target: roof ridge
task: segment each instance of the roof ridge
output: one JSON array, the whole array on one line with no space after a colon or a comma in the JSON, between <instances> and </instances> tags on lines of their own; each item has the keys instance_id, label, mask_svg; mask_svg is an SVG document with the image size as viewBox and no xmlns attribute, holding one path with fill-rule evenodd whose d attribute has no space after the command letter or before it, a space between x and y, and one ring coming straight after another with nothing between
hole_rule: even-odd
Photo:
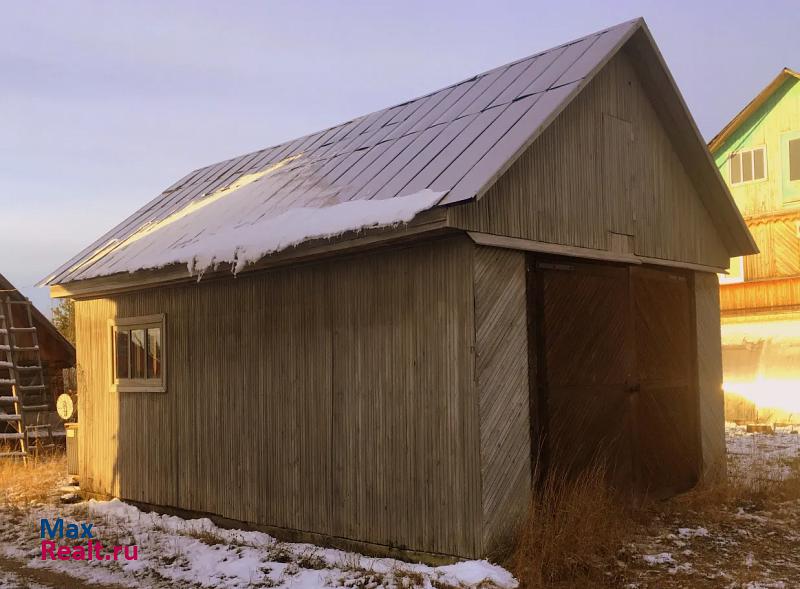
<instances>
[{"instance_id":1,"label":"roof ridge","mask_svg":"<svg viewBox=\"0 0 800 589\"><path fill-rule=\"evenodd\" d=\"M625 26L643 22L641 16L573 39L569 41L537 52L491 68L458 81L420 95L367 113L328 127L289 139L279 143L250 152L246 152L227 159L213 162L195 169L193 173L227 162L243 158L249 155L260 153L279 148L302 139L327 132L364 119L372 115L404 106L442 92L479 79L493 73L529 60L537 58L553 51L574 45L591 37L600 35Z\"/></svg>"},{"instance_id":2,"label":"roof ridge","mask_svg":"<svg viewBox=\"0 0 800 589\"><path fill-rule=\"evenodd\" d=\"M283 167L281 184L266 181L261 187L265 192L253 206L269 208L271 214L286 206L323 206L322 189L333 192L338 200L359 200L397 197L427 188L448 193L439 204L450 204L479 196L496 178L549 124L633 34L645 24L638 18L592 33L489 70L438 90L279 144L198 168L171 186L58 269L42 283L61 283L123 270L131 253L112 254L104 250L109 243L123 240L145 224L157 222L205 196L219 191L243 176L274 166ZM199 239L204 230L197 227L193 239ZM296 164L284 165L303 154Z\"/></svg>"}]
</instances>

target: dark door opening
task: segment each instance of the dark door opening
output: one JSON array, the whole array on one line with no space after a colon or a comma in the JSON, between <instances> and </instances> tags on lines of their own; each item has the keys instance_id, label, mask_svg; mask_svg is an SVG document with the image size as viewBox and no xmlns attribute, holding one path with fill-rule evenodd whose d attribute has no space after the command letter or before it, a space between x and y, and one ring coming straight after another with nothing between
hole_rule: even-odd
<instances>
[{"instance_id":1,"label":"dark door opening","mask_svg":"<svg viewBox=\"0 0 800 589\"><path fill-rule=\"evenodd\" d=\"M536 256L529 257L529 305L531 358L532 362L531 397L534 448L538 448L539 475L548 470L573 475L600 459L606 464L610 481L621 489L638 488L662 496L690 488L697 481L698 463L696 388L693 384L694 341L691 330L692 317L689 277L673 271Z\"/></svg>"}]
</instances>

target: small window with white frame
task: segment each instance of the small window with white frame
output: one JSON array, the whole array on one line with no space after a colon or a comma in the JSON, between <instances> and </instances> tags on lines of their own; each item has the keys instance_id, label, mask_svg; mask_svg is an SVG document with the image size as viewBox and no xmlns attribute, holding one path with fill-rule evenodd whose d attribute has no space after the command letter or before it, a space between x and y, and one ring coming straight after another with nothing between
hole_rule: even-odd
<instances>
[{"instance_id":1,"label":"small window with white frame","mask_svg":"<svg viewBox=\"0 0 800 589\"><path fill-rule=\"evenodd\" d=\"M737 151L731 154L729 159L730 169L730 181L732 185L736 185L765 179L767 174L766 149L763 145L755 148Z\"/></svg>"},{"instance_id":2,"label":"small window with white frame","mask_svg":"<svg viewBox=\"0 0 800 589\"><path fill-rule=\"evenodd\" d=\"M162 314L145 316L110 319L112 350L112 389L121 392L166 392L165 370L166 366L163 342L165 334L165 316Z\"/></svg>"}]
</instances>

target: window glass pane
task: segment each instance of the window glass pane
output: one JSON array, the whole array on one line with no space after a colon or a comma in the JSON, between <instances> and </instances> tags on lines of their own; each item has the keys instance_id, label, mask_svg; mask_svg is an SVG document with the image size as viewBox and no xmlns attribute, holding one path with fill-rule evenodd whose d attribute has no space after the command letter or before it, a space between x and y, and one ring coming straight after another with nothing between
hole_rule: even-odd
<instances>
[{"instance_id":1,"label":"window glass pane","mask_svg":"<svg viewBox=\"0 0 800 589\"><path fill-rule=\"evenodd\" d=\"M753 165L754 171L753 176L754 180L762 179L765 178L765 150L762 148L753 151Z\"/></svg>"},{"instance_id":2,"label":"window glass pane","mask_svg":"<svg viewBox=\"0 0 800 589\"><path fill-rule=\"evenodd\" d=\"M753 165L752 163L753 155L752 151L746 151L741 153L742 165L742 181L745 182L753 180Z\"/></svg>"},{"instance_id":3,"label":"window glass pane","mask_svg":"<svg viewBox=\"0 0 800 589\"><path fill-rule=\"evenodd\" d=\"M117 330L115 333L115 350L116 356L115 360L116 374L116 379L122 379L129 378L129 332L125 330Z\"/></svg>"},{"instance_id":4,"label":"window glass pane","mask_svg":"<svg viewBox=\"0 0 800 589\"><path fill-rule=\"evenodd\" d=\"M131 371L130 378L137 379L142 379L146 377L145 367L146 363L145 329L133 329L131 332Z\"/></svg>"},{"instance_id":5,"label":"window glass pane","mask_svg":"<svg viewBox=\"0 0 800 589\"><path fill-rule=\"evenodd\" d=\"M731 183L735 184L741 182L741 159L739 153L732 155L730 159L731 179Z\"/></svg>"},{"instance_id":6,"label":"window glass pane","mask_svg":"<svg viewBox=\"0 0 800 589\"><path fill-rule=\"evenodd\" d=\"M161 378L162 371L161 364L161 328L149 328L147 331L147 378Z\"/></svg>"},{"instance_id":7,"label":"window glass pane","mask_svg":"<svg viewBox=\"0 0 800 589\"><path fill-rule=\"evenodd\" d=\"M800 139L796 139L788 141L789 161L789 181L800 181Z\"/></svg>"}]
</instances>

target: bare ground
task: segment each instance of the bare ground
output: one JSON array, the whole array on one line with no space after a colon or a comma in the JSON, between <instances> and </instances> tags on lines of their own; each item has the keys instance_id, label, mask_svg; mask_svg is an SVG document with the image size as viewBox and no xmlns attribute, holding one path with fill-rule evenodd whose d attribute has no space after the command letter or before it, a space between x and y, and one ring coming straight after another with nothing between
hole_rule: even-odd
<instances>
[{"instance_id":1,"label":"bare ground","mask_svg":"<svg viewBox=\"0 0 800 589\"><path fill-rule=\"evenodd\" d=\"M582 512L565 516L561 525L572 533L560 544L552 538L564 529L544 530L546 546L553 552L539 568L547 572L559 566L557 575L541 575L531 582L522 569L530 562L507 562L526 587L704 588L749 589L789 589L800 585L800 433L789 427L772 434L746 434L742 428L728 427L729 483L694 491L667 501L628 509L611 506L609 497L593 495L580 497ZM122 586L100 578L74 577L54 567L41 567L23 537L34 542L35 530L28 531L32 514L42 510L58 511L59 488L65 483L65 466L62 458L44 460L21 471L0 465L0 588L83 588L117 589ZM114 580L129 586L167 587L194 586L156 577L137 577L122 573ZM358 579L353 586L396 586L368 570L343 579ZM401 586L432 586L411 576ZM589 510L607 509L608 517L586 517Z\"/></svg>"}]
</instances>

